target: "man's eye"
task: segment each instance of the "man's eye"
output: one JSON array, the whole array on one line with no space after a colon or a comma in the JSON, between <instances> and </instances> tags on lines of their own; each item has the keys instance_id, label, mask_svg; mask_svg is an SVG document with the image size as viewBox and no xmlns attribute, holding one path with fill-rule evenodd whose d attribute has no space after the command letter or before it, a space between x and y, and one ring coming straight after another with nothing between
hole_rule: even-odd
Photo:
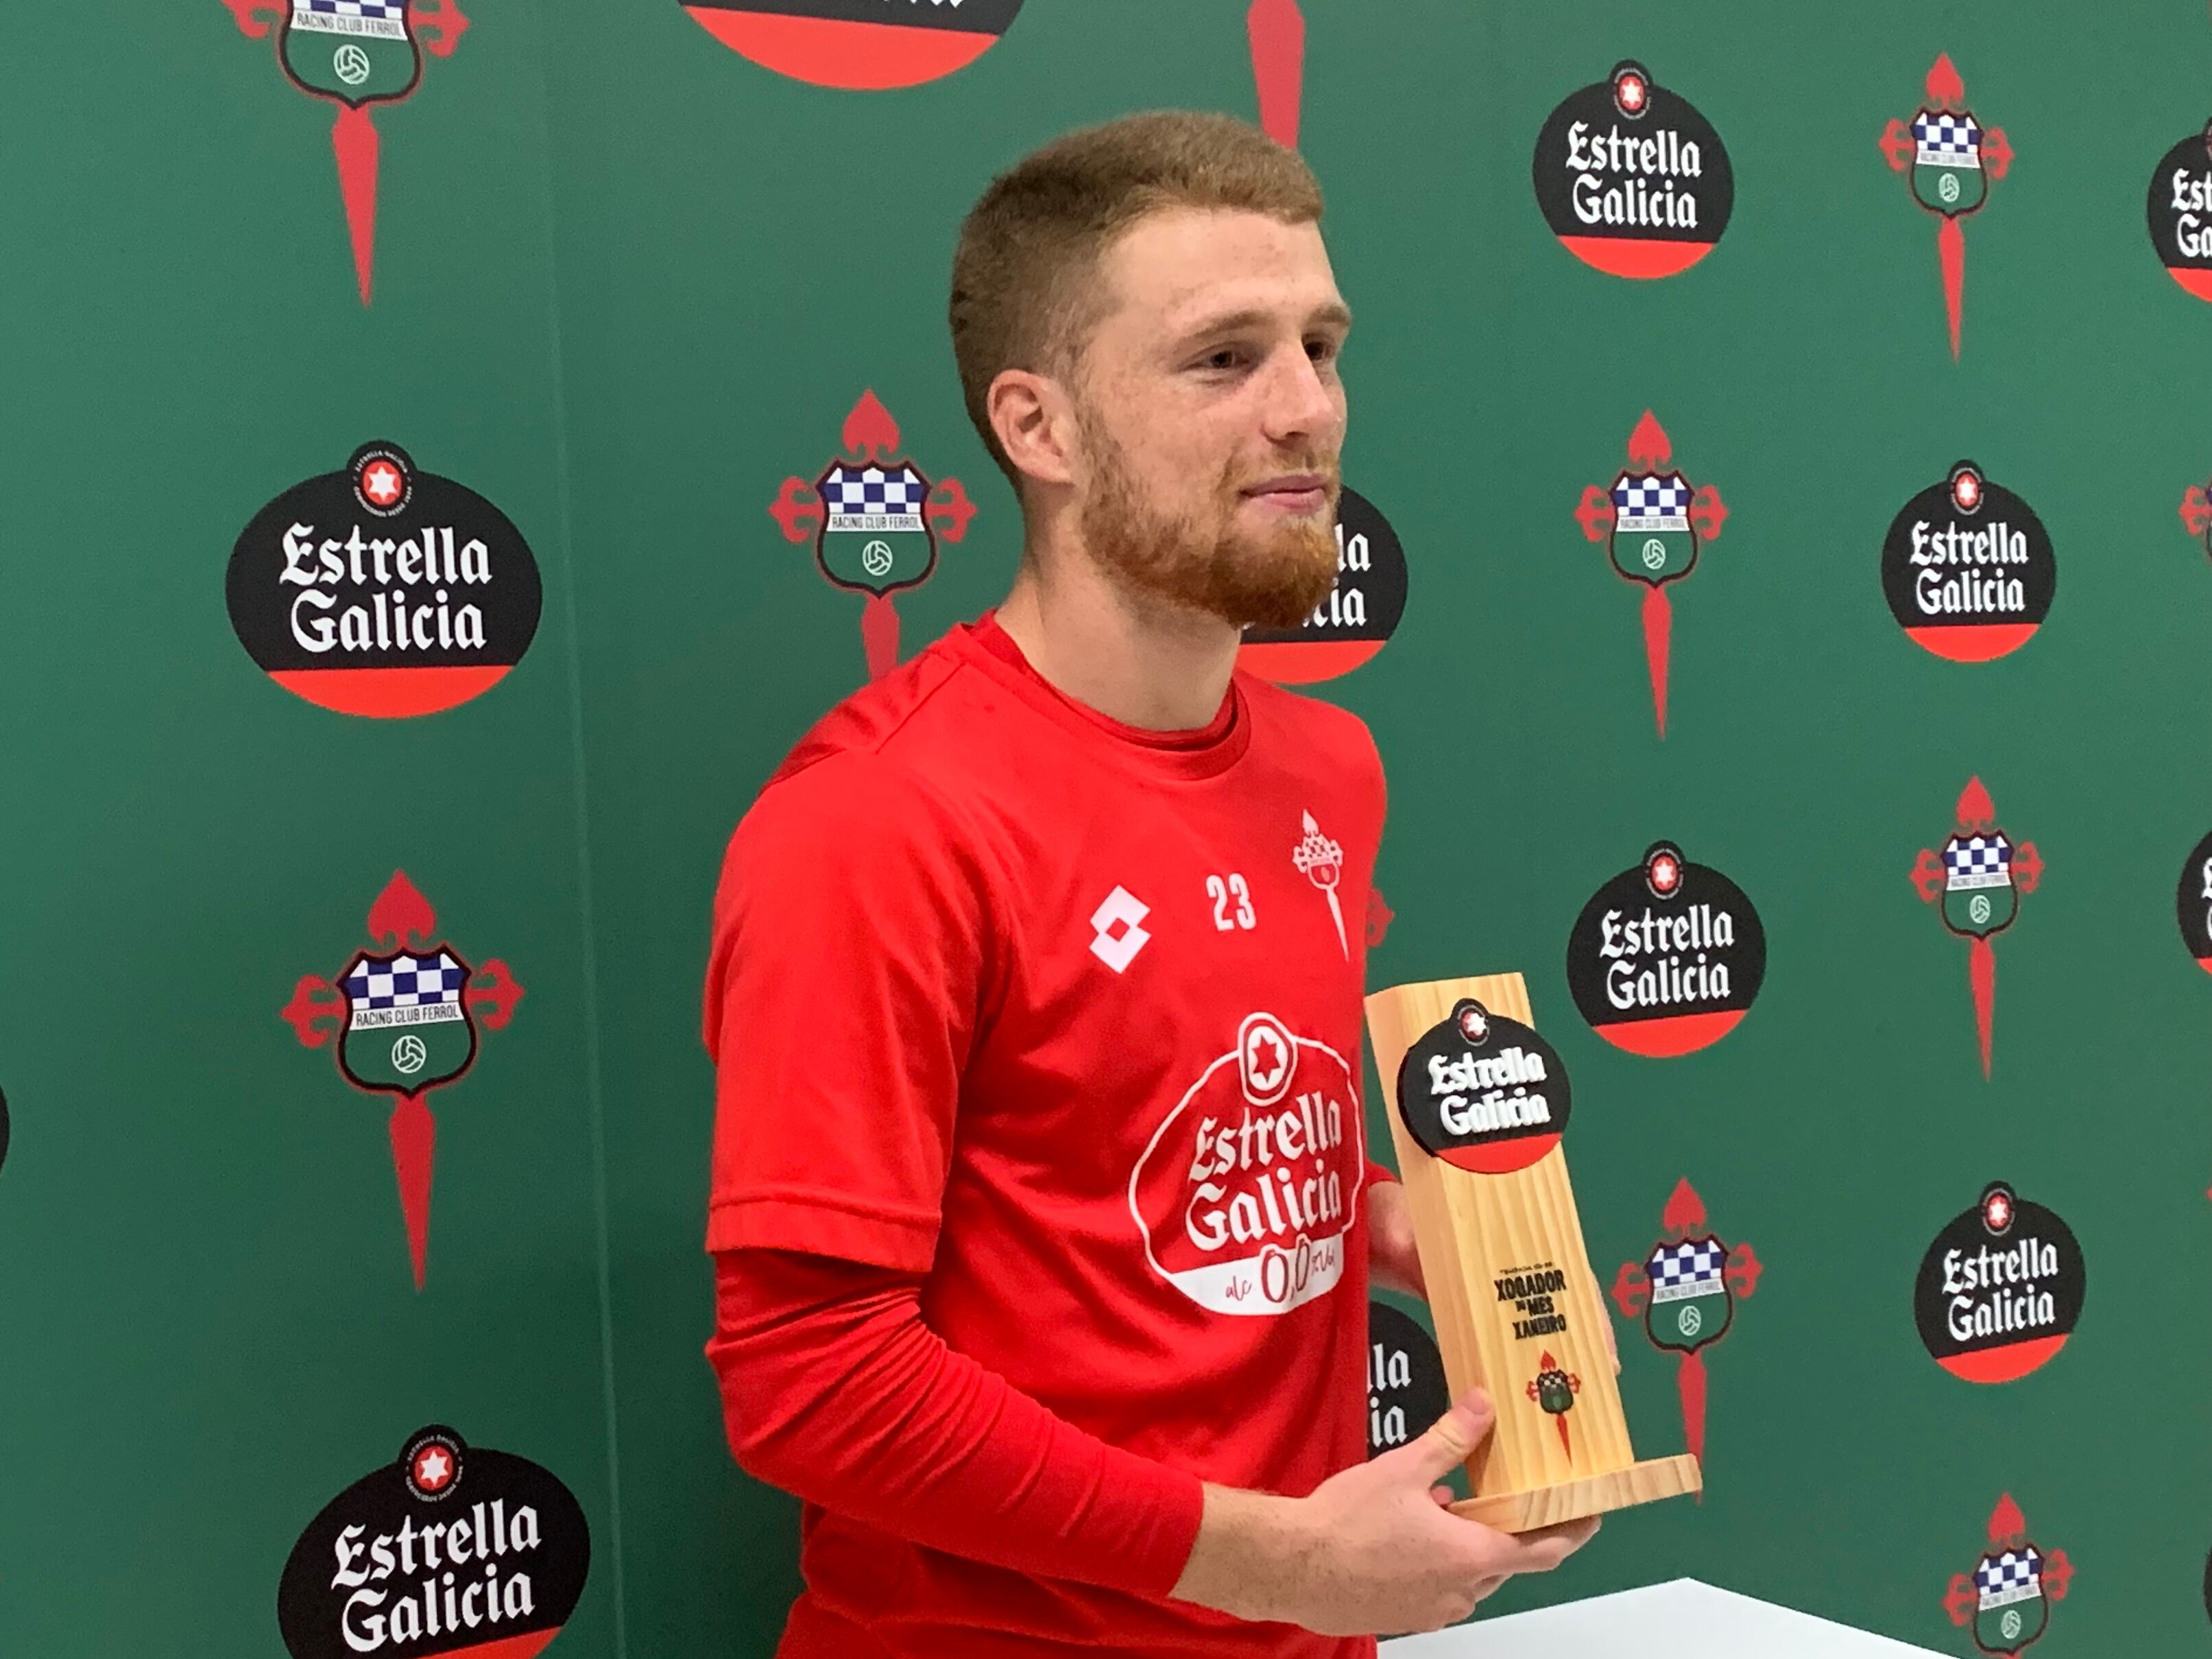
<instances>
[{"instance_id":1,"label":"man's eye","mask_svg":"<svg viewBox=\"0 0 2212 1659\"><path fill-rule=\"evenodd\" d=\"M1308 351L1310 359L1318 363L1332 362L1338 356L1340 348L1338 343L1326 338L1317 338L1308 343Z\"/></svg>"},{"instance_id":2,"label":"man's eye","mask_svg":"<svg viewBox=\"0 0 2212 1659\"><path fill-rule=\"evenodd\" d=\"M1224 346L1208 354L1202 361L1201 367L1214 370L1229 370L1238 367L1243 360L1243 355L1239 348Z\"/></svg>"}]
</instances>

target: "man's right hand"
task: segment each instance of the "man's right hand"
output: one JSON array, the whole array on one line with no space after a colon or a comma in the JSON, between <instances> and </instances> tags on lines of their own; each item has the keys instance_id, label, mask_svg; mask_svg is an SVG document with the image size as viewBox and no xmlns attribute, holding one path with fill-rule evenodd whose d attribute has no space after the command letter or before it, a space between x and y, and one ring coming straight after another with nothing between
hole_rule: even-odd
<instances>
[{"instance_id":1,"label":"man's right hand","mask_svg":"<svg viewBox=\"0 0 2212 1659\"><path fill-rule=\"evenodd\" d=\"M1172 1596L1249 1620L1285 1621L1325 1635L1390 1635L1437 1629L1465 1618L1510 1575L1554 1568L1598 1530L1596 1517L1518 1535L1505 1534L1449 1514L1450 1490L1438 1481L1470 1455L1495 1424L1495 1412L1486 1395L1475 1389L1415 1441L1336 1474L1304 1498L1294 1499L1207 1484L1200 1530Z\"/></svg>"}]
</instances>

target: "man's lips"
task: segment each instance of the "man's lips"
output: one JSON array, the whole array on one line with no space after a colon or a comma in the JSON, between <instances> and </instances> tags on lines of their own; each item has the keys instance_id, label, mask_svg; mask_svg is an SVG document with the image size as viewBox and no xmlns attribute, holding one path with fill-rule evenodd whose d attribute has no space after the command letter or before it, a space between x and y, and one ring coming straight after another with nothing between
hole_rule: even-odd
<instances>
[{"instance_id":1,"label":"man's lips","mask_svg":"<svg viewBox=\"0 0 2212 1659\"><path fill-rule=\"evenodd\" d=\"M1328 478L1316 472L1279 476L1247 487L1241 492L1244 497L1289 512L1304 514L1318 511L1327 504Z\"/></svg>"}]
</instances>

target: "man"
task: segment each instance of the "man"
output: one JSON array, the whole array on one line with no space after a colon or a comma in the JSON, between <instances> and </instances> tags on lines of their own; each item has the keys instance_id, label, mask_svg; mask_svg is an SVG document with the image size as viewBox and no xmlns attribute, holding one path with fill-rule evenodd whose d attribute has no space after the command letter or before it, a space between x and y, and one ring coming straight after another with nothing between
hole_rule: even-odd
<instances>
[{"instance_id":1,"label":"man","mask_svg":"<svg viewBox=\"0 0 2212 1659\"><path fill-rule=\"evenodd\" d=\"M782 1659L1073 1655L1359 1656L1383 1633L1450 1623L1513 1572L1550 1568L1588 1538L1595 1522L1516 1540L1449 1516L1440 1480L1488 1431L1489 1402L1473 1394L1413 1444L1364 1463L1367 1279L1419 1288L1402 1191L1364 1159L1358 1081L1364 916L1385 802L1380 758L1357 717L1235 671L1242 627L1297 623L1329 593L1346 398L1337 362L1350 324L1319 235L1320 191L1297 157L1227 118L1154 113L1069 136L994 180L964 225L953 271L952 336L970 416L1022 501L1024 559L1006 600L833 709L792 752L735 831L718 895L705 1025L720 1071L709 1243L717 1261L716 1366L738 1461L803 1498L803 1593L785 1630Z\"/></svg>"}]
</instances>

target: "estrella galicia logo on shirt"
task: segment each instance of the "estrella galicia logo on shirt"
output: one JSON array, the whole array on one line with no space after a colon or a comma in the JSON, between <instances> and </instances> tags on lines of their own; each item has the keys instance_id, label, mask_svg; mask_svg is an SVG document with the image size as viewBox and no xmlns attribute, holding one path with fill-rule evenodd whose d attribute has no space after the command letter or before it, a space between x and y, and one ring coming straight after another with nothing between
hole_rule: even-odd
<instances>
[{"instance_id":1,"label":"estrella galicia logo on shirt","mask_svg":"<svg viewBox=\"0 0 2212 1659\"><path fill-rule=\"evenodd\" d=\"M2041 1549L2029 1538L2026 1520L2009 1492L2002 1495L1987 1523L1988 1543L1971 1574L1954 1574L1943 1601L1953 1623L1968 1631L1978 1650L1984 1655L2014 1656L2040 1638L2048 1629L2051 1605L2065 1598L2075 1571L2063 1549Z\"/></svg>"},{"instance_id":2,"label":"estrella galicia logo on shirt","mask_svg":"<svg viewBox=\"0 0 2212 1659\"><path fill-rule=\"evenodd\" d=\"M1979 1383L2007 1383L2039 1369L2056 1356L2076 1326L2086 1292L2086 1264L2071 1228L2051 1209L2018 1196L2001 1181L1986 1186L1978 1201L1944 1226L1923 1259L1914 1286L1914 1315L1920 1338L1931 1356L1952 1375Z\"/></svg>"},{"instance_id":3,"label":"estrella galicia logo on shirt","mask_svg":"<svg viewBox=\"0 0 2212 1659\"><path fill-rule=\"evenodd\" d=\"M1938 250L1951 349L1955 361L1960 350L1965 258L1964 219L1979 211L1987 203L1990 181L2003 179L2014 155L2002 130L1984 127L1966 106L1964 82L1947 53L1940 53L1924 81L1926 100L1909 122L1891 118L1879 144L1893 172L1906 175L1914 201L1937 221Z\"/></svg>"},{"instance_id":4,"label":"estrella galicia logo on shirt","mask_svg":"<svg viewBox=\"0 0 2212 1659\"><path fill-rule=\"evenodd\" d=\"M433 1090L457 1081L472 1067L479 1048L478 1028L503 1030L524 993L504 962L495 957L473 969L440 932L434 910L403 872L396 872L368 913L367 926L373 947L356 950L334 982L314 974L301 977L282 1014L303 1047L320 1048L336 1038L335 1056L341 1076L357 1091L388 1096L393 1103L387 1127L416 1287L421 1291L425 1280L435 1125L426 1098Z\"/></svg>"},{"instance_id":5,"label":"estrella galicia logo on shirt","mask_svg":"<svg viewBox=\"0 0 2212 1659\"><path fill-rule=\"evenodd\" d=\"M1401 539L1379 510L1358 493L1346 488L1340 492L1337 519L1338 575L1328 599L1299 626L1284 629L1254 626L1245 629L1238 664L1279 684L1313 683L1345 674L1369 661L1383 648L1402 618L1407 592L1407 571Z\"/></svg>"},{"instance_id":6,"label":"estrella galicia logo on shirt","mask_svg":"<svg viewBox=\"0 0 2212 1659\"><path fill-rule=\"evenodd\" d=\"M1536 200L1551 230L1573 255L1602 272L1626 277L1665 277L1686 270L1710 252L1727 227L1733 206L1733 167L1718 134L1703 115L1682 96L1656 84L1641 64L1625 60L1603 81L1572 93L1551 112L1538 137L1532 166Z\"/></svg>"},{"instance_id":7,"label":"estrella galicia logo on shirt","mask_svg":"<svg viewBox=\"0 0 2212 1659\"><path fill-rule=\"evenodd\" d=\"M258 513L237 540L227 571L227 599L232 625L249 655L276 683L312 703L345 714L392 719L450 709L482 694L503 678L529 649L540 620L541 582L532 553L517 527L492 502L459 483L419 470L399 446L377 441L360 447L342 471L315 476L283 492Z\"/></svg>"},{"instance_id":8,"label":"estrella galicia logo on shirt","mask_svg":"<svg viewBox=\"0 0 2212 1659\"><path fill-rule=\"evenodd\" d=\"M1465 998L1407 1050L1394 1083L1399 1115L1416 1143L1434 1158L1480 1174L1505 1174L1530 1167L1559 1145L1571 1112L1571 1091L1566 1070L1556 1052L1532 1027L1489 1011L1475 999Z\"/></svg>"},{"instance_id":9,"label":"estrella galicia logo on shirt","mask_svg":"<svg viewBox=\"0 0 2212 1659\"><path fill-rule=\"evenodd\" d=\"M2034 511L2016 493L1991 481L1972 461L1962 460L1953 466L1944 480L1917 493L1892 521L1881 553L1883 592L1894 617L1909 638L1940 658L1978 663L2007 655L2035 634L2051 609L2056 586L2055 554L2049 535Z\"/></svg>"},{"instance_id":10,"label":"estrella galicia logo on shirt","mask_svg":"<svg viewBox=\"0 0 2212 1659\"><path fill-rule=\"evenodd\" d=\"M380 141L371 114L375 105L400 103L411 95L422 79L423 50L440 58L451 58L471 22L453 0L224 0L240 31L251 40L266 39L276 23L276 56L284 74L298 89L337 106L331 138L362 303L371 302Z\"/></svg>"},{"instance_id":11,"label":"estrella galicia logo on shirt","mask_svg":"<svg viewBox=\"0 0 2212 1659\"><path fill-rule=\"evenodd\" d=\"M1435 1340L1415 1321L1395 1307L1378 1301L1370 1301L1366 1376L1368 1407L1368 1455L1370 1458L1404 1444L1444 1415L1450 1403L1441 1355Z\"/></svg>"},{"instance_id":12,"label":"estrella galicia logo on shirt","mask_svg":"<svg viewBox=\"0 0 2212 1659\"><path fill-rule=\"evenodd\" d=\"M2163 155L2151 179L2146 204L2149 236L2162 264L2177 283L2200 300L2212 300L2212 123L2190 134Z\"/></svg>"},{"instance_id":13,"label":"estrella galicia logo on shirt","mask_svg":"<svg viewBox=\"0 0 2212 1659\"><path fill-rule=\"evenodd\" d=\"M1255 1012L1242 1021L1231 1050L1212 1060L1156 1130L1131 1173L1127 1201L1152 1270L1198 1304L1217 1313L1257 1316L1285 1313L1334 1290L1344 1273L1346 1236L1355 1219L1364 1167L1364 1135L1355 1071L1326 1043L1297 1036L1274 1015Z\"/></svg>"},{"instance_id":14,"label":"estrella galicia logo on shirt","mask_svg":"<svg viewBox=\"0 0 2212 1659\"><path fill-rule=\"evenodd\" d=\"M805 82L843 89L877 90L910 87L945 76L967 65L994 45L1018 15L1024 0L683 0L684 10L714 38L760 66Z\"/></svg>"},{"instance_id":15,"label":"estrella galicia logo on shirt","mask_svg":"<svg viewBox=\"0 0 2212 1659\"><path fill-rule=\"evenodd\" d=\"M399 1457L348 1487L308 1523L286 1561L276 1595L279 1630L292 1659L348 1659L381 1653L399 1659L532 1659L557 1637L581 1597L590 1564L589 1528L576 1498L551 1472L520 1456L465 1443L455 1431L434 1424L410 1436Z\"/></svg>"},{"instance_id":16,"label":"estrella galicia logo on shirt","mask_svg":"<svg viewBox=\"0 0 2212 1659\"><path fill-rule=\"evenodd\" d=\"M1578 1011L1602 1038L1629 1052L1652 1057L1674 1057L1707 1047L1733 1030L1755 1000L1764 976L1766 950L1762 924L1747 896L1720 871L1686 860L1674 845L1662 842L1650 846L1639 864L1609 880L1585 903L1567 944L1567 979Z\"/></svg>"},{"instance_id":17,"label":"estrella galicia logo on shirt","mask_svg":"<svg viewBox=\"0 0 2212 1659\"><path fill-rule=\"evenodd\" d=\"M2212 834L2208 834L2191 851L2183 868L2177 890L2178 921L2185 945L2200 967L2212 973Z\"/></svg>"}]
</instances>

